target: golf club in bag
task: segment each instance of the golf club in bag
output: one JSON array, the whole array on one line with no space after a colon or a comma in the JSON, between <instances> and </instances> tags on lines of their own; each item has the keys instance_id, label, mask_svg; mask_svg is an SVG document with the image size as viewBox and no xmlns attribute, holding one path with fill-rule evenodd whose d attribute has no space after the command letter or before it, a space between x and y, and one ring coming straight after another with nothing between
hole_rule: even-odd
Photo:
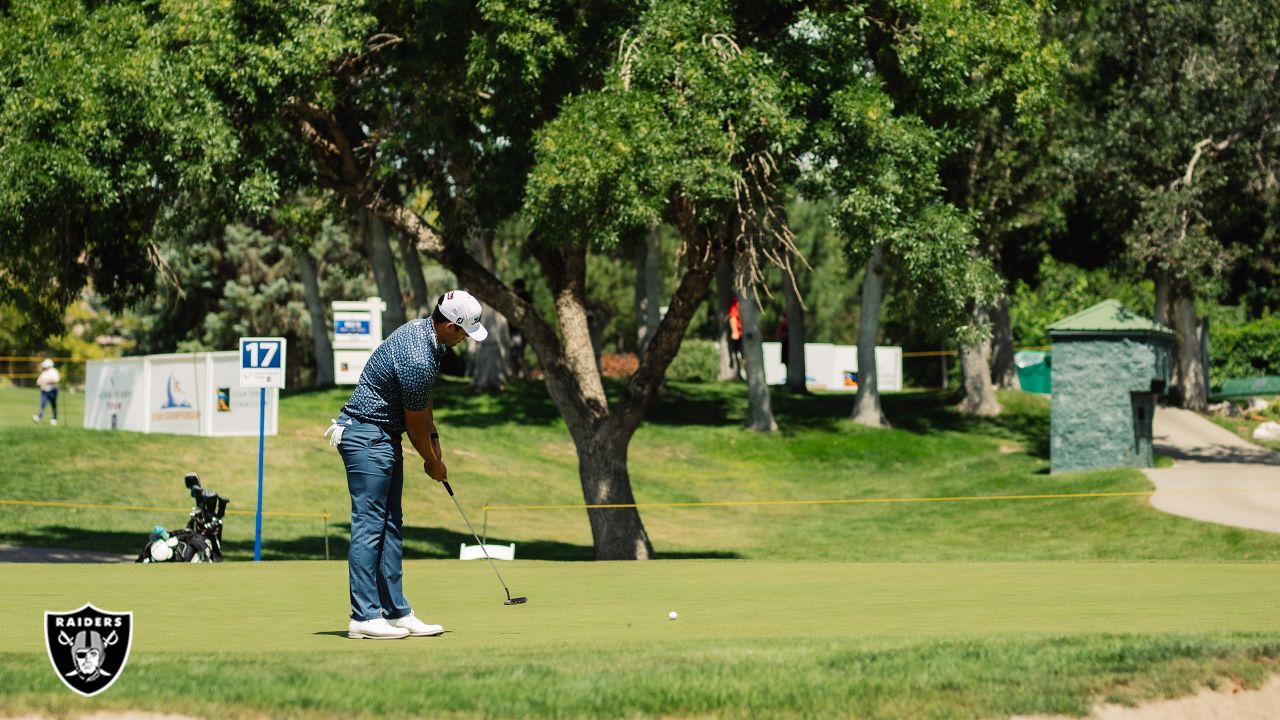
<instances>
[{"instance_id":1,"label":"golf club in bag","mask_svg":"<svg viewBox=\"0 0 1280 720\"><path fill-rule=\"evenodd\" d=\"M447 481L441 481L459 511L476 541L501 583L506 594L507 600L503 603L506 605L513 605L522 604L527 602L527 597L517 597L513 598L501 575L484 545L479 538L465 513L458 502L450 485Z\"/></svg>"},{"instance_id":2,"label":"golf club in bag","mask_svg":"<svg viewBox=\"0 0 1280 720\"><path fill-rule=\"evenodd\" d=\"M181 562L221 562L223 558L221 548L222 521L229 500L201 487L198 476L193 473L185 476L185 484L196 504L190 513L186 528L170 532L162 526L156 526L151 536L137 558L136 563Z\"/></svg>"}]
</instances>

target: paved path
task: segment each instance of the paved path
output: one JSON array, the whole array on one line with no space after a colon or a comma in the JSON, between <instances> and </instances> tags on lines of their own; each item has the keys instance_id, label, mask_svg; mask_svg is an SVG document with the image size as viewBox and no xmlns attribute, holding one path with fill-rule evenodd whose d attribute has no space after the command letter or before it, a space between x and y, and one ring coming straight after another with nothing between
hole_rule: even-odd
<instances>
[{"instance_id":1,"label":"paved path","mask_svg":"<svg viewBox=\"0 0 1280 720\"><path fill-rule=\"evenodd\" d=\"M1174 458L1175 466L1168 468L1143 470L1157 488L1151 499L1152 506L1169 513L1210 522L1280 533L1280 454L1252 444L1190 411L1162 407L1157 409L1154 421L1154 442L1156 453ZM1189 492L1215 489L1222 492Z\"/></svg>"},{"instance_id":2,"label":"paved path","mask_svg":"<svg viewBox=\"0 0 1280 720\"><path fill-rule=\"evenodd\" d=\"M136 555L126 555L93 551L70 549L26 547L7 545L0 545L0 563L111 563L134 562Z\"/></svg>"}]
</instances>

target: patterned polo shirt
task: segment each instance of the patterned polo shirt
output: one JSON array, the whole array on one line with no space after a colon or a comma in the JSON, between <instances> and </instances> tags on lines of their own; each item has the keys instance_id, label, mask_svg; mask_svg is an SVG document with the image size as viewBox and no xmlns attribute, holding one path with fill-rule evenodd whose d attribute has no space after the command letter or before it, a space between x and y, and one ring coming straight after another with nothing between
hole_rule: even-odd
<instances>
[{"instance_id":1,"label":"patterned polo shirt","mask_svg":"<svg viewBox=\"0 0 1280 720\"><path fill-rule=\"evenodd\" d=\"M394 331L375 349L365 366L352 396L342 409L350 417L377 425L391 434L399 434L405 430L404 410L421 411L428 405L439 373L444 347L438 340L431 319L419 319L408 322Z\"/></svg>"}]
</instances>

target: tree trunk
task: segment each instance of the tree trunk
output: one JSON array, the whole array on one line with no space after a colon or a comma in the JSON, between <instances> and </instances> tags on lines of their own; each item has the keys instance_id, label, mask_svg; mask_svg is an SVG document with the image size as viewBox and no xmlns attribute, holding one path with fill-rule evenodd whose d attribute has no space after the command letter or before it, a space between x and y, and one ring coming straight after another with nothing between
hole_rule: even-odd
<instances>
[{"instance_id":1,"label":"tree trunk","mask_svg":"<svg viewBox=\"0 0 1280 720\"><path fill-rule=\"evenodd\" d=\"M511 375L511 365L510 361L511 343L510 332L506 318L482 300L482 322L491 334L482 344L468 340L470 363L468 370L472 378L471 387L475 392L499 392L504 390ZM471 253L490 273L495 273L496 263L492 250L493 236L491 232L474 229L467 235Z\"/></svg>"},{"instance_id":2,"label":"tree trunk","mask_svg":"<svg viewBox=\"0 0 1280 720\"><path fill-rule=\"evenodd\" d=\"M630 484L628 468L628 447L631 434L615 426L585 436L577 445L579 460L579 472L586 505L631 505L636 503ZM654 558L654 550L638 512L635 508L590 508L587 512L593 538L595 560L635 559L642 560Z\"/></svg>"},{"instance_id":3,"label":"tree trunk","mask_svg":"<svg viewBox=\"0 0 1280 720\"><path fill-rule=\"evenodd\" d=\"M992 338L991 343L992 361L991 380L998 389L1019 389L1014 360L1015 350L1013 340L1008 296L1002 293L998 301L989 311L992 324Z\"/></svg>"},{"instance_id":4,"label":"tree trunk","mask_svg":"<svg viewBox=\"0 0 1280 720\"><path fill-rule=\"evenodd\" d=\"M964 398L956 408L962 413L984 417L994 417L999 415L1002 409L995 396L994 386L991 380L991 372L988 341L984 339L976 342L960 344L959 356L964 393ZM975 327L981 327L989 323L986 309L976 308L970 313Z\"/></svg>"},{"instance_id":5,"label":"tree trunk","mask_svg":"<svg viewBox=\"0 0 1280 720\"><path fill-rule=\"evenodd\" d=\"M661 237L658 226L654 224L648 229L643 240L637 243L636 256L637 271L636 276L635 297L637 335L637 355L642 354L656 329L660 320L661 286L659 267L661 260Z\"/></svg>"},{"instance_id":6,"label":"tree trunk","mask_svg":"<svg viewBox=\"0 0 1280 720\"><path fill-rule=\"evenodd\" d=\"M804 309L796 290L790 279L784 277L784 287L788 328L787 337L787 355L782 359L786 362L787 374L786 385L791 392L806 393L805 340Z\"/></svg>"},{"instance_id":7,"label":"tree trunk","mask_svg":"<svg viewBox=\"0 0 1280 720\"><path fill-rule=\"evenodd\" d=\"M873 427L888 427L889 423L882 410L878 382L875 353L883 294L883 276L885 268L885 250L883 242L874 246L867 263L862 282L857 352L858 362L858 390L851 419L856 423Z\"/></svg>"},{"instance_id":8,"label":"tree trunk","mask_svg":"<svg viewBox=\"0 0 1280 720\"><path fill-rule=\"evenodd\" d=\"M1153 320L1171 329L1176 329L1175 316L1176 290L1171 279L1166 273L1158 272L1154 280L1155 292ZM1180 359L1180 342L1176 341L1171 344L1169 396L1174 402L1181 402L1183 398L1182 367Z\"/></svg>"},{"instance_id":9,"label":"tree trunk","mask_svg":"<svg viewBox=\"0 0 1280 720\"><path fill-rule=\"evenodd\" d=\"M308 248L296 248L295 253L304 290L304 295L310 320L315 366L314 388L331 387L334 383L334 371L332 343L330 339L324 304L319 289L318 275L314 259Z\"/></svg>"},{"instance_id":10,"label":"tree trunk","mask_svg":"<svg viewBox=\"0 0 1280 720\"><path fill-rule=\"evenodd\" d=\"M1154 321L1170 328L1174 327L1172 306L1173 308L1172 283L1167 274L1158 273L1154 281L1155 295L1153 317Z\"/></svg>"},{"instance_id":11,"label":"tree trunk","mask_svg":"<svg viewBox=\"0 0 1280 720\"><path fill-rule=\"evenodd\" d=\"M1196 313L1194 298L1191 292L1178 292L1175 318L1179 349L1178 360L1181 371L1183 405L1187 409L1199 412L1207 412L1208 400L1208 389L1205 381L1206 371L1202 350L1203 340L1201 335L1202 325Z\"/></svg>"},{"instance_id":12,"label":"tree trunk","mask_svg":"<svg viewBox=\"0 0 1280 720\"><path fill-rule=\"evenodd\" d=\"M739 255L735 272L739 284L740 310L743 327L743 362L746 372L748 388L748 404L749 414L747 428L763 432L776 432L778 427L772 412L770 392L766 381L757 290L751 283L745 255Z\"/></svg>"},{"instance_id":13,"label":"tree trunk","mask_svg":"<svg viewBox=\"0 0 1280 720\"><path fill-rule=\"evenodd\" d=\"M510 352L511 342L509 325L504 317L490 306L482 302L482 323L489 332L488 338L483 342L478 343L468 338L467 343L470 360L468 371L471 376L471 389L477 392L502 392L511 376Z\"/></svg>"},{"instance_id":14,"label":"tree trunk","mask_svg":"<svg viewBox=\"0 0 1280 720\"><path fill-rule=\"evenodd\" d=\"M386 227L382 220L366 210L361 210L360 215L360 222L366 253L372 267L379 296L386 304L386 309L383 313L383 333L385 337L405 323L405 313L399 280L396 269L395 259L388 241Z\"/></svg>"},{"instance_id":15,"label":"tree trunk","mask_svg":"<svg viewBox=\"0 0 1280 720\"><path fill-rule=\"evenodd\" d=\"M732 353L729 312L734 296L732 264L730 258L724 258L716 269L717 313L719 328L718 338L720 353L720 366L716 380L721 381L738 379L738 369Z\"/></svg>"},{"instance_id":16,"label":"tree trunk","mask_svg":"<svg viewBox=\"0 0 1280 720\"><path fill-rule=\"evenodd\" d=\"M413 306L412 313L415 318L427 318L434 309L434 302L430 295L426 282L420 255L416 247L404 233L396 231L396 236L401 251L401 255L409 281Z\"/></svg>"}]
</instances>

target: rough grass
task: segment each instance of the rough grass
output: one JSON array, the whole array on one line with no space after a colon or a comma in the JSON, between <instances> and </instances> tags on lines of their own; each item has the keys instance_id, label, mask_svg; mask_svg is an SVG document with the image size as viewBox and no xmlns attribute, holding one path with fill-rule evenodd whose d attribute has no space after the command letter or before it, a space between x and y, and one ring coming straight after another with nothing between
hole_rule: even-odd
<instances>
[{"instance_id":1,"label":"rough grass","mask_svg":"<svg viewBox=\"0 0 1280 720\"><path fill-rule=\"evenodd\" d=\"M1006 413L993 421L967 418L955 413L941 396L929 394L889 396L885 401L895 429L873 430L848 424L848 395L774 396L782 432L768 437L741 429L746 407L740 385L672 385L631 444L629 467L641 503L950 497L1146 491L1152 485L1136 470L1049 475L1047 457L1048 405L1040 396L1002 394ZM1080 499L643 509L642 517L660 556L888 561L1153 559L1168 560L1280 560L1280 537L1169 516L1151 509L1145 497ZM33 392L5 387L0 390L0 445L10 449L0 481L0 498L189 508L181 477L197 470L207 486L232 498L231 509L251 513L256 493L257 438L211 438L88 431L77 428L79 395L70 395L63 427L31 424ZM476 396L459 382L441 387L438 415L452 484L478 527L485 523L484 505L581 504L573 443L541 385L526 382L499 396ZM331 553L338 559L346 554L348 498L340 460L320 435L347 396L347 390L289 395L283 401L279 436L267 439L265 510L330 513ZM152 526L185 523L185 510L136 512L0 506L0 542L136 552ZM520 558L574 560L591 558L589 530L583 510L493 510L487 518L491 538L516 544ZM406 547L409 558L455 557L460 543L473 541L442 490L420 472L415 456L406 458ZM264 558L322 558L324 526L319 519L267 518L264 522ZM252 556L253 516L228 516L225 547L233 559Z\"/></svg>"}]
</instances>

